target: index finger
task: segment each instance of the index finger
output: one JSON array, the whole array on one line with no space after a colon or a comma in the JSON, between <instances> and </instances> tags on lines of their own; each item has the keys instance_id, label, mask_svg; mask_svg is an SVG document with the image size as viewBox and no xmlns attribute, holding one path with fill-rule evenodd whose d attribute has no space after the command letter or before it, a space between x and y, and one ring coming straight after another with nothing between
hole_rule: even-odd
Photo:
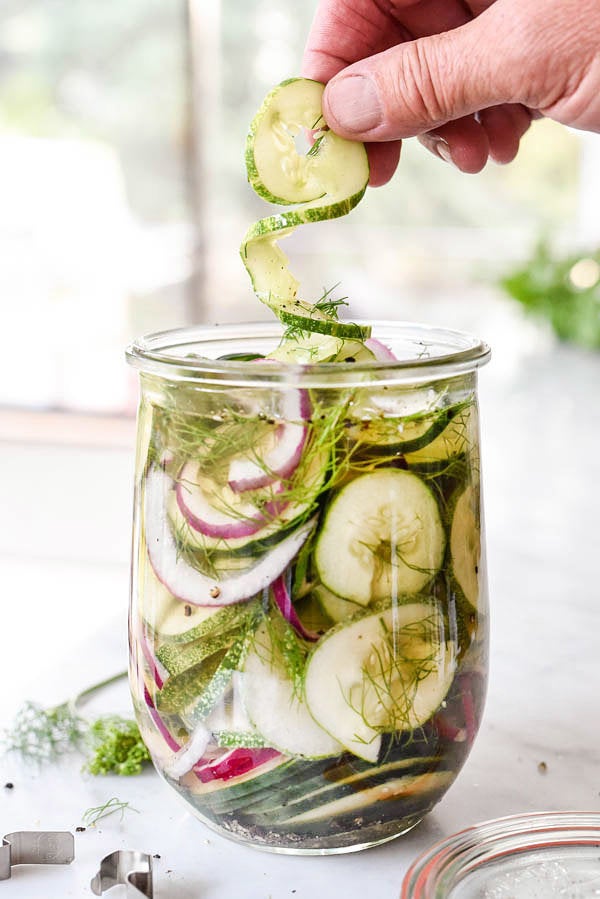
<instances>
[{"instance_id":1,"label":"index finger","mask_svg":"<svg viewBox=\"0 0 600 899\"><path fill-rule=\"evenodd\" d=\"M323 0L318 7L309 34L303 58L302 76L326 83L347 65L386 49L408 38L408 33L372 0Z\"/></svg>"},{"instance_id":2,"label":"index finger","mask_svg":"<svg viewBox=\"0 0 600 899\"><path fill-rule=\"evenodd\" d=\"M390 49L400 43L454 29L463 25L473 17L472 4L490 5L493 0L391 0L385 10L378 0L320 0L306 45L302 73L306 77L326 82L348 65Z\"/></svg>"}]
</instances>

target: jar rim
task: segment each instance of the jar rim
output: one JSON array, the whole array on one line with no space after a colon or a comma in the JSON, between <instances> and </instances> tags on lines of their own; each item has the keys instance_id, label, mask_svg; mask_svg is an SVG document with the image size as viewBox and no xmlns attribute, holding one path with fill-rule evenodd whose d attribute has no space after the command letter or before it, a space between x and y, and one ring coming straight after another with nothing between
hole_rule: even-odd
<instances>
[{"instance_id":1,"label":"jar rim","mask_svg":"<svg viewBox=\"0 0 600 899\"><path fill-rule=\"evenodd\" d=\"M269 360L269 366L252 365L251 382L266 383L294 381L307 384L316 378L331 383L331 378L346 385L360 373L386 374L392 380L413 377L420 379L468 373L487 363L491 354L489 346L483 341L467 332L413 322L391 321L377 321L373 323L363 322L358 324L373 324L373 338L403 345L405 355L395 360L376 360L349 362L294 364ZM248 383L249 368L247 362L208 356L189 355L191 346L217 349L227 343L239 345L280 340L284 330L279 322L248 322L246 323L201 325L154 332L133 340L125 350L128 363L142 372L178 379L194 379Z\"/></svg>"},{"instance_id":2,"label":"jar rim","mask_svg":"<svg viewBox=\"0 0 600 899\"><path fill-rule=\"evenodd\" d=\"M552 850L559 855L568 873L569 862L576 852L592 847L597 858L597 850L600 845L600 813L573 811L561 812L551 811L519 814L486 821L466 828L436 843L421 854L408 869L402 884L401 899L452 899L454 888L471 875L484 868L491 873L501 873L509 861L519 858L522 862L530 855L532 864L541 853ZM600 865L597 875L600 881Z\"/></svg>"}]
</instances>

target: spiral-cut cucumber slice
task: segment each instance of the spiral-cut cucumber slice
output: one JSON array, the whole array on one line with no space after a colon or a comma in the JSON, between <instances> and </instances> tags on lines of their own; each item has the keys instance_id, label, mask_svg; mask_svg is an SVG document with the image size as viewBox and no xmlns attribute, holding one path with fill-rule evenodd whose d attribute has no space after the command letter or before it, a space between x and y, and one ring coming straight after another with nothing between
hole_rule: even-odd
<instances>
[{"instance_id":1,"label":"spiral-cut cucumber slice","mask_svg":"<svg viewBox=\"0 0 600 899\"><path fill-rule=\"evenodd\" d=\"M428 486L417 476L407 471L395 469L379 469L355 479L343 488L331 504L315 547L315 561L322 583L340 597L365 606L374 600L394 598L402 594L416 593L436 574L442 563L445 546L445 537L437 503Z\"/></svg>"},{"instance_id":2,"label":"spiral-cut cucumber slice","mask_svg":"<svg viewBox=\"0 0 600 899\"><path fill-rule=\"evenodd\" d=\"M427 721L446 697L455 673L455 644L445 639L443 619L437 607L424 603L408 603L342 623L331 630L320 640L309 659L305 677L305 701L316 721L347 749L367 761L375 762L379 755L382 732L412 731Z\"/></svg>"},{"instance_id":3,"label":"spiral-cut cucumber slice","mask_svg":"<svg viewBox=\"0 0 600 899\"><path fill-rule=\"evenodd\" d=\"M250 227L242 241L241 254L258 298L271 308L285 324L301 331L317 332L341 338L367 338L371 328L348 322L338 321L336 317L297 296L299 284L288 268L288 259L277 244L280 239L291 234L297 225L339 217L346 214L359 202L365 191L369 177L367 154L363 144L346 140L327 130L317 130L324 126L321 103L324 85L311 80L296 78L283 82L269 93L251 124L247 142L246 161L249 182L258 194L269 201L285 205L297 205L297 209L261 219ZM307 155L298 154L295 143L296 135L307 129L317 133L317 139Z\"/></svg>"},{"instance_id":4,"label":"spiral-cut cucumber slice","mask_svg":"<svg viewBox=\"0 0 600 899\"><path fill-rule=\"evenodd\" d=\"M374 353L360 340L336 337L315 332L304 334L301 341L293 338L283 340L279 346L269 354L269 358L292 364L308 364L342 362L371 362L376 361Z\"/></svg>"}]
</instances>

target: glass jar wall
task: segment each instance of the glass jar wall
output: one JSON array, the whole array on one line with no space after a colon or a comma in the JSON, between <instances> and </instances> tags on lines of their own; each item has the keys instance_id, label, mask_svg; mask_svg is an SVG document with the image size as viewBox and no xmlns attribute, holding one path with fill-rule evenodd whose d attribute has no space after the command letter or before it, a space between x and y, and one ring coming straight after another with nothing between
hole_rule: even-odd
<instances>
[{"instance_id":1,"label":"glass jar wall","mask_svg":"<svg viewBox=\"0 0 600 899\"><path fill-rule=\"evenodd\" d=\"M453 783L472 746L480 723L486 686L488 617L481 505L476 369L489 357L487 347L465 335L417 325L382 325L374 328L379 361L352 355L344 363L291 365L259 358L278 346L278 326L250 325L168 332L134 343L127 355L141 373L130 624L131 684L139 725L159 773L205 823L231 838L266 849L307 854L353 851L395 838L417 824Z\"/></svg>"}]
</instances>

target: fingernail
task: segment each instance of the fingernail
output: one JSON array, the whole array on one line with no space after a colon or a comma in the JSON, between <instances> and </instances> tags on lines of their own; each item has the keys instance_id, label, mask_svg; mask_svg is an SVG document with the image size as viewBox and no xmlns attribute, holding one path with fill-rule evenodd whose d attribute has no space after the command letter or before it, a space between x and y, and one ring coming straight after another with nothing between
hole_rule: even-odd
<instances>
[{"instance_id":1,"label":"fingernail","mask_svg":"<svg viewBox=\"0 0 600 899\"><path fill-rule=\"evenodd\" d=\"M370 77L361 75L348 75L333 81L327 89L327 101L331 112L337 123L343 127L345 131L360 134L372 130L382 123L382 109L376 85Z\"/></svg>"},{"instance_id":2,"label":"fingernail","mask_svg":"<svg viewBox=\"0 0 600 899\"><path fill-rule=\"evenodd\" d=\"M430 147L431 151L435 153L440 158L449 164L454 165L449 146L446 140L440 137L437 137L431 140Z\"/></svg>"}]
</instances>

